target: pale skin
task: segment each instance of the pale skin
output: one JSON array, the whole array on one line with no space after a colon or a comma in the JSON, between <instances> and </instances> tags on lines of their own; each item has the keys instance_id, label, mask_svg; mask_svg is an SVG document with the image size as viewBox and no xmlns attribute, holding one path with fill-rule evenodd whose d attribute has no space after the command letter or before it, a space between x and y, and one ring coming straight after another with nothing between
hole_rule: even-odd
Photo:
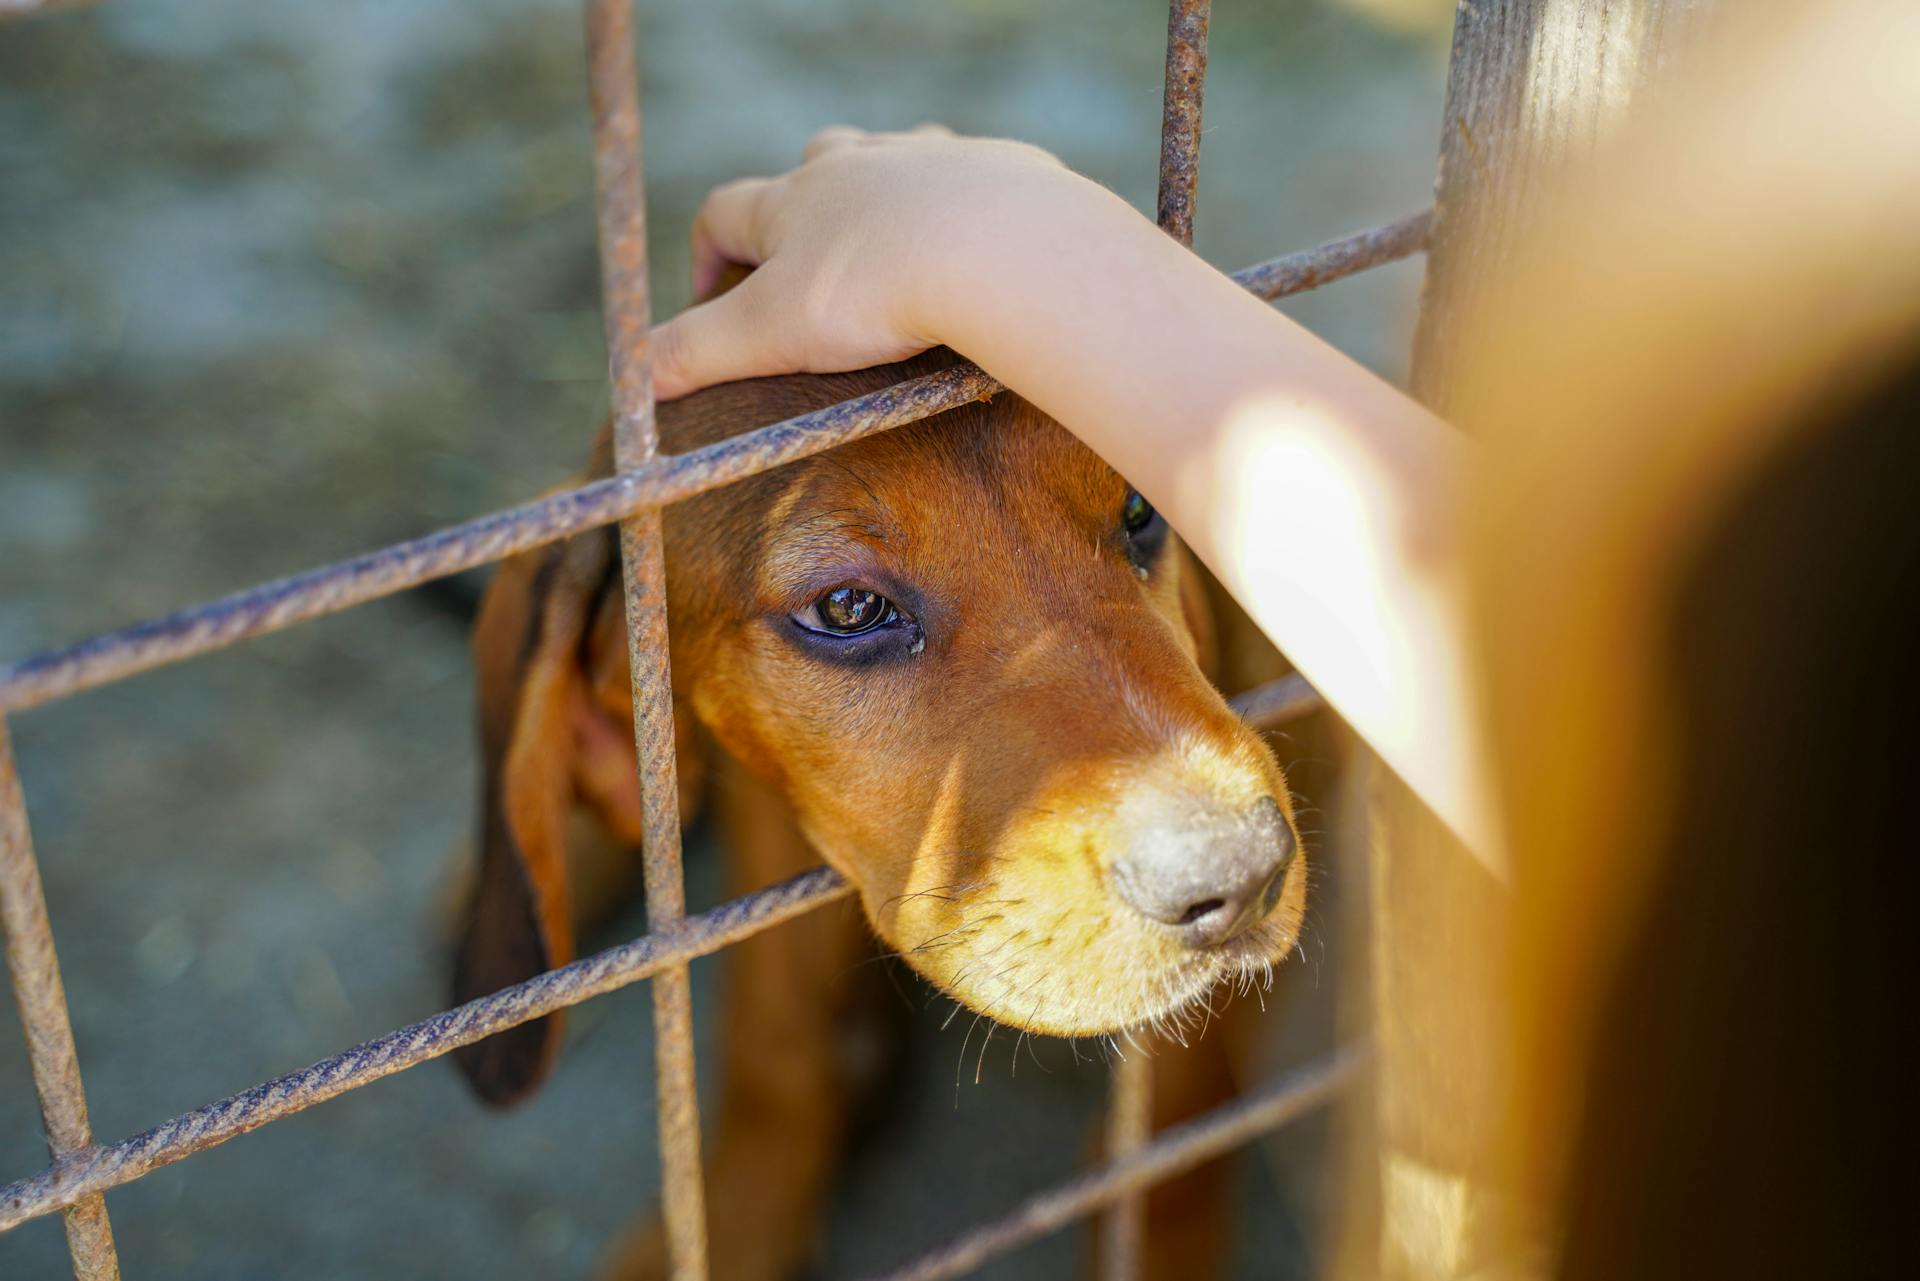
<instances>
[{"instance_id":1,"label":"pale skin","mask_svg":"<svg viewBox=\"0 0 1920 1281\"><path fill-rule=\"evenodd\" d=\"M799 167L777 178L745 178L712 191L693 230L694 294L706 294L731 263L757 268L738 287L659 326L653 331L656 392L665 400L732 379L791 372L834 372L890 362L941 344L960 352L1072 431L1142 491L1327 701L1467 844L1498 865L1467 661L1456 513L1472 462L1471 445L1402 392L1250 295L1108 191L1035 147L928 127L889 135L836 126L813 138Z\"/></svg>"}]
</instances>

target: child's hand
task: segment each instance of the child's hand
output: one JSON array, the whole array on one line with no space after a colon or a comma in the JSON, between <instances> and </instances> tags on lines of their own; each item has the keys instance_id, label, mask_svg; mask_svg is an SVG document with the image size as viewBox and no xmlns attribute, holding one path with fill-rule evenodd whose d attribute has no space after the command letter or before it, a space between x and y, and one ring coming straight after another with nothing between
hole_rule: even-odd
<instances>
[{"instance_id":1,"label":"child's hand","mask_svg":"<svg viewBox=\"0 0 1920 1281\"><path fill-rule=\"evenodd\" d=\"M738 286L653 330L656 393L667 400L725 380L788 372L837 372L893 361L954 339L965 330L979 275L1021 257L1018 250L1067 226L1117 219L1144 221L1118 198L1035 147L1011 141L957 137L942 126L924 125L908 133L873 134L851 127L826 128L808 143L801 166L779 178L746 178L713 190L697 216L693 231L693 286L696 299L710 293L732 263L758 268Z\"/></svg>"}]
</instances>

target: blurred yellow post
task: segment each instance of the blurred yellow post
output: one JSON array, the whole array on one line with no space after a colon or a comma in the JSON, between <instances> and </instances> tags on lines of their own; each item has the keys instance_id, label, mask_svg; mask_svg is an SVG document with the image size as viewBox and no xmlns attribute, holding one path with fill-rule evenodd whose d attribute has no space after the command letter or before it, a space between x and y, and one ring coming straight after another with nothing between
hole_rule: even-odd
<instances>
[{"instance_id":1,"label":"blurred yellow post","mask_svg":"<svg viewBox=\"0 0 1920 1281\"><path fill-rule=\"evenodd\" d=\"M1485 446L1471 529L1477 635L1511 884L1491 887L1394 780L1376 774L1372 809L1377 1115L1378 1223L1347 1228L1344 1276L1536 1276L1855 1275L1847 1251L1885 1246L1885 1168L1841 1159L1900 1106L1863 1083L1885 1080L1888 973L1863 968L1889 931L1875 928L1854 971L1833 939L1892 914L1875 904L1895 891L1868 873L1905 858L1859 823L1833 851L1769 845L1753 833L1834 829L1846 798L1807 795L1778 767L1706 796L1688 789L1749 747L1719 723L1698 722L1675 642L1728 522L1750 510L1757 482L1796 477L1788 455L1822 424L1873 421L1875 391L1920 369L1920 76L1920 10L1897 0L1831 0L1749 7L1545 1L1463 7L1446 118L1440 209L1416 360L1418 390ZM1805 707L1851 675L1829 667L1806 689L1752 688L1747 734L1775 742L1759 759L1814 758L1813 719L1771 719L1777 706ZM1746 1051L1823 1038L1833 1058L1868 1050L1848 1074L1862 1090L1802 1089L1791 1062ZM1822 637L1824 617L1742 617L1728 635L1746 661L1783 635ZM1789 987L1797 932L1818 924L1838 983ZM1661 896L1678 883L1694 894L1680 910ZM1891 773L1870 759L1853 767L1866 779ZM1884 1144L1903 1170L1911 1149ZM1827 1014L1853 1000L1864 1016Z\"/></svg>"},{"instance_id":2,"label":"blurred yellow post","mask_svg":"<svg viewBox=\"0 0 1920 1281\"><path fill-rule=\"evenodd\" d=\"M1499 1130L1509 1022L1503 967L1511 924L1510 888L1464 848L1398 778L1376 760L1370 761L1364 786L1373 1031L1378 1053L1371 1136L1377 1147L1376 1180L1357 1179L1361 1207L1350 1214L1343 1260L1349 1270L1420 1281L1475 1275L1504 1260L1512 1246L1513 1190L1499 1186ZM1702 0L1518 0L1458 7L1441 139L1435 227L1414 357L1414 390L1444 416L1459 408L1457 369L1489 343L1489 318L1506 314L1519 283L1510 269L1513 251L1543 218L1559 177L1584 165L1672 70L1674 46L1708 5ZM1546 415L1535 429L1554 432L1555 419Z\"/></svg>"}]
</instances>

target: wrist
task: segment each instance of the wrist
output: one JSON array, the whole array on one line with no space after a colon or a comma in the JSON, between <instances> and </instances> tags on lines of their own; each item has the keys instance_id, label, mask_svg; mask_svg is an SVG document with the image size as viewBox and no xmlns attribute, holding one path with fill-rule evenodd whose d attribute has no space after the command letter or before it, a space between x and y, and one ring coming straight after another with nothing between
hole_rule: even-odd
<instances>
[{"instance_id":1,"label":"wrist","mask_svg":"<svg viewBox=\"0 0 1920 1281\"><path fill-rule=\"evenodd\" d=\"M1119 270L1164 239L1158 229L1113 192L1069 170L1051 165L1016 183L1004 184L953 219L938 244L923 245L917 259L929 265L914 284L910 322L929 343L949 346L986 366L996 366L1011 352L1041 348L1058 339L1091 282Z\"/></svg>"}]
</instances>

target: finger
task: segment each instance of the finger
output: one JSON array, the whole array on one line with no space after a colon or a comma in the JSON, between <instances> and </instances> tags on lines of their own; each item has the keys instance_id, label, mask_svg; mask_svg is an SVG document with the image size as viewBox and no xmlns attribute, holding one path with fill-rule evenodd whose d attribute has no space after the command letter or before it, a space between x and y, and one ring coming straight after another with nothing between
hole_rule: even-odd
<instances>
[{"instance_id":1,"label":"finger","mask_svg":"<svg viewBox=\"0 0 1920 1281\"><path fill-rule=\"evenodd\" d=\"M803 163L814 159L823 154L849 146L857 145L868 136L867 131L854 126L836 125L819 130L808 142L803 151Z\"/></svg>"},{"instance_id":2,"label":"finger","mask_svg":"<svg viewBox=\"0 0 1920 1281\"><path fill-rule=\"evenodd\" d=\"M798 370L799 364L789 353L793 348L779 328L774 309L764 305L765 273L756 272L728 293L693 307L651 330L656 398L668 401L712 385L737 379Z\"/></svg>"},{"instance_id":3,"label":"finger","mask_svg":"<svg viewBox=\"0 0 1920 1281\"><path fill-rule=\"evenodd\" d=\"M692 285L694 298L706 297L730 263L757 266L767 258L770 247L765 244L765 200L777 179L743 178L713 189L699 208L691 230Z\"/></svg>"},{"instance_id":4,"label":"finger","mask_svg":"<svg viewBox=\"0 0 1920 1281\"><path fill-rule=\"evenodd\" d=\"M947 126L938 122L927 121L915 126L908 133L915 135L951 138L958 137L954 130Z\"/></svg>"}]
</instances>

